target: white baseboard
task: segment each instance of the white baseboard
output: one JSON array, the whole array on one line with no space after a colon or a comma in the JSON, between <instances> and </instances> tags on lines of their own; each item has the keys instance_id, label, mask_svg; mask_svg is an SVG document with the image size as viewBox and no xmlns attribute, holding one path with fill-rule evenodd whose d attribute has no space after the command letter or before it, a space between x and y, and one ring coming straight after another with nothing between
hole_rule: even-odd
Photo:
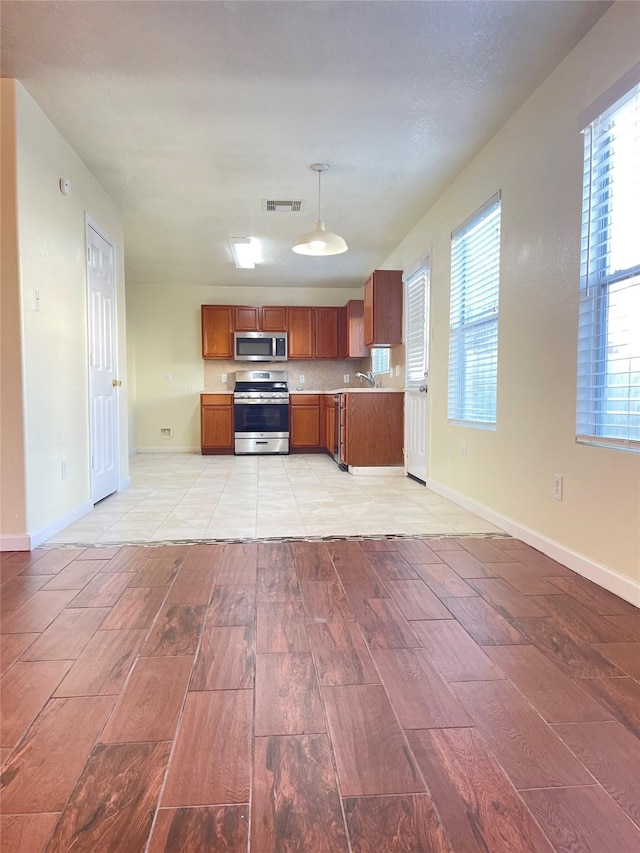
<instances>
[{"instance_id":1,"label":"white baseboard","mask_svg":"<svg viewBox=\"0 0 640 853\"><path fill-rule=\"evenodd\" d=\"M131 484L131 477L129 476L120 481L118 487L118 491L121 491L127 489Z\"/></svg>"},{"instance_id":2,"label":"white baseboard","mask_svg":"<svg viewBox=\"0 0 640 853\"><path fill-rule=\"evenodd\" d=\"M0 534L0 552L19 551L31 551L31 544L29 534Z\"/></svg>"},{"instance_id":3,"label":"white baseboard","mask_svg":"<svg viewBox=\"0 0 640 853\"><path fill-rule=\"evenodd\" d=\"M137 451L138 454L149 453L163 453L167 454L176 453L196 453L200 454L201 450L200 446L196 447L185 447L164 446L160 447L139 447Z\"/></svg>"},{"instance_id":4,"label":"white baseboard","mask_svg":"<svg viewBox=\"0 0 640 853\"><path fill-rule=\"evenodd\" d=\"M430 479L426 479L427 488L469 510L565 566L639 608L640 606L640 583L617 572L561 544L545 535L491 509L468 497Z\"/></svg>"},{"instance_id":5,"label":"white baseboard","mask_svg":"<svg viewBox=\"0 0 640 853\"><path fill-rule=\"evenodd\" d=\"M18 535L0 535L0 551L7 551L11 550L28 551L33 550L44 542L84 516L93 509L93 502L87 501L32 532Z\"/></svg>"},{"instance_id":6,"label":"white baseboard","mask_svg":"<svg viewBox=\"0 0 640 853\"><path fill-rule=\"evenodd\" d=\"M374 467L352 466L348 466L348 473L358 476L379 476L400 475L404 475L404 468L401 466L380 466Z\"/></svg>"}]
</instances>

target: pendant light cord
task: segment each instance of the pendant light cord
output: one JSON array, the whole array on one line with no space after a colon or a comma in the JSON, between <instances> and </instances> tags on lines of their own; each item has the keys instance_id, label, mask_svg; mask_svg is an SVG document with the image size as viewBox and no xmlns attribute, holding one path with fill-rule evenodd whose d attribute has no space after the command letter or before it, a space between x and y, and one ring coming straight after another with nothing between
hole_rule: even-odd
<instances>
[{"instance_id":1,"label":"pendant light cord","mask_svg":"<svg viewBox=\"0 0 640 853\"><path fill-rule=\"evenodd\" d=\"M322 171L318 169L318 179L319 183L318 192L318 220L322 219L321 218L321 177Z\"/></svg>"}]
</instances>

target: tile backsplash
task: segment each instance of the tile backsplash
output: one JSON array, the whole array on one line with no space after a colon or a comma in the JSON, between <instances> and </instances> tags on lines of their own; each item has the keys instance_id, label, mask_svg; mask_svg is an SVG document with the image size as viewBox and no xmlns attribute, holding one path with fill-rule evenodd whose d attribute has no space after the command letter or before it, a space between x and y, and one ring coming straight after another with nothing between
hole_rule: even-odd
<instances>
[{"instance_id":1,"label":"tile backsplash","mask_svg":"<svg viewBox=\"0 0 640 853\"><path fill-rule=\"evenodd\" d=\"M390 348L390 372L387 374L379 374L375 377L377 386L383 388L404 389L405 385L405 349L404 345L399 345ZM371 359L367 358L362 360L362 367L357 369L364 371L371 370Z\"/></svg>"},{"instance_id":2,"label":"tile backsplash","mask_svg":"<svg viewBox=\"0 0 640 853\"><path fill-rule=\"evenodd\" d=\"M340 388L352 386L356 388L361 386L362 380L355 378L356 372L362 372L368 369L368 359L326 360L296 360L279 363L254 363L253 369L262 369L285 370L288 375L289 390L294 391L300 388L309 391L330 391ZM236 370L251 370L252 363L220 360L204 360L204 392L233 391ZM222 379L222 374L226 374L227 378L226 384ZM349 377L348 383L343 379L348 373ZM301 376L305 377L303 381L299 380Z\"/></svg>"}]
</instances>

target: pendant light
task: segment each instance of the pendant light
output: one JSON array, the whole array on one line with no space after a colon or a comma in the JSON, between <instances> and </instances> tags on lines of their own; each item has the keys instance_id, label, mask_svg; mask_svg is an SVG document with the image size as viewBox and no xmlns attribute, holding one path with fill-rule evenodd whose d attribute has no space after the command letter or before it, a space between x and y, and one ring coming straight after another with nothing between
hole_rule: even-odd
<instances>
[{"instance_id":1,"label":"pendant light","mask_svg":"<svg viewBox=\"0 0 640 853\"><path fill-rule=\"evenodd\" d=\"M293 247L293 251L299 254L315 256L325 256L343 253L347 251L348 247L344 239L335 233L326 230L324 222L321 218L321 174L329 168L329 164L315 163L309 167L318 173L318 218L315 230L301 236Z\"/></svg>"}]
</instances>

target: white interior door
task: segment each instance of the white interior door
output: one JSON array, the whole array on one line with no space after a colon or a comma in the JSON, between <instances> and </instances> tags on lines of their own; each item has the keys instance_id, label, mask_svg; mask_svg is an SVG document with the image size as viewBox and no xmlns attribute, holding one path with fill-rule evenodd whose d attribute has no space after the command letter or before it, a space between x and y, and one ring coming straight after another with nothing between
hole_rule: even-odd
<instances>
[{"instance_id":1,"label":"white interior door","mask_svg":"<svg viewBox=\"0 0 640 853\"><path fill-rule=\"evenodd\" d=\"M426 483L428 472L428 398L427 385L425 379L424 390L419 389L407 391L405 395L405 461L407 473Z\"/></svg>"},{"instance_id":2,"label":"white interior door","mask_svg":"<svg viewBox=\"0 0 640 853\"><path fill-rule=\"evenodd\" d=\"M114 246L103 237L88 222L86 230L87 236L88 324L91 468L91 491L93 504L118 490L118 420L117 389L120 383L117 378L117 323L115 290Z\"/></svg>"},{"instance_id":3,"label":"white interior door","mask_svg":"<svg viewBox=\"0 0 640 853\"><path fill-rule=\"evenodd\" d=\"M408 474L426 483L428 473L428 437L429 415L428 378L430 271L430 258L423 259L411 273L405 276L405 315L404 334L407 371L406 376L405 413L405 467Z\"/></svg>"}]
</instances>

